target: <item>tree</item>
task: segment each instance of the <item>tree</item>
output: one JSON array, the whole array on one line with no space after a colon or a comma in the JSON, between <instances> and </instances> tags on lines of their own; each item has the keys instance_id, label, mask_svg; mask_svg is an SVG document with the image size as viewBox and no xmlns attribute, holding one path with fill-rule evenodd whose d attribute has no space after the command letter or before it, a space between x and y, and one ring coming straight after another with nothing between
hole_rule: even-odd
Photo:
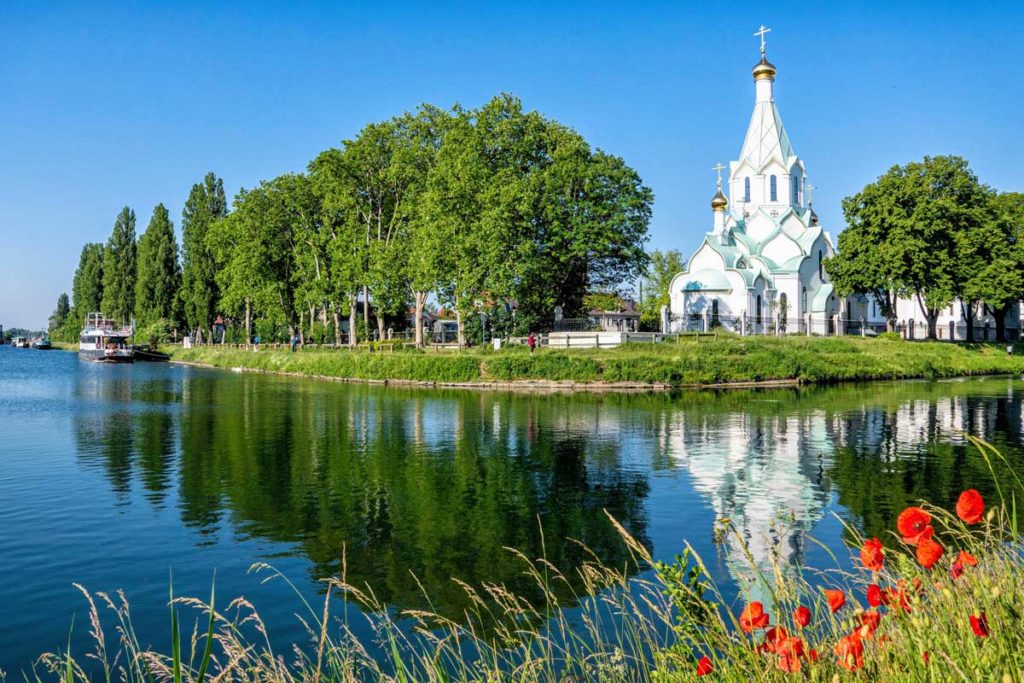
<instances>
[{"instance_id":1,"label":"tree","mask_svg":"<svg viewBox=\"0 0 1024 683\"><path fill-rule=\"evenodd\" d=\"M154 209L150 223L138 242L138 275L135 292L135 315L140 325L146 325L161 319L173 322L177 319L176 309L180 277L177 244L172 223L164 204L158 204Z\"/></svg>"},{"instance_id":2,"label":"tree","mask_svg":"<svg viewBox=\"0 0 1024 683\"><path fill-rule=\"evenodd\" d=\"M135 231L136 218L133 210L125 206L118 215L111 235L103 252L103 284L102 311L124 322L130 321L134 311L135 290L137 269Z\"/></svg>"},{"instance_id":3,"label":"tree","mask_svg":"<svg viewBox=\"0 0 1024 683\"><path fill-rule=\"evenodd\" d=\"M973 240L976 256L972 270L967 272L967 281L964 288L966 301L982 302L992 308L996 326L996 337L998 341L1006 341L1005 324L1007 316L1024 296L1024 193L1001 193L992 195L990 202L990 213L981 230L977 230Z\"/></svg>"},{"instance_id":4,"label":"tree","mask_svg":"<svg viewBox=\"0 0 1024 683\"><path fill-rule=\"evenodd\" d=\"M183 235L182 248L182 272L181 301L186 322L190 328L205 330L208 338L212 339L211 329L219 296L217 288L215 260L207 245L207 234L214 222L227 215L227 204L222 180L210 171L202 182L194 185L183 209L182 226Z\"/></svg>"},{"instance_id":5,"label":"tree","mask_svg":"<svg viewBox=\"0 0 1024 683\"><path fill-rule=\"evenodd\" d=\"M659 330L661 321L661 307L670 305L670 285L673 278L684 269L685 265L679 251L671 250L664 252L656 250L650 253L649 264L644 274L644 294L640 301L641 315L641 325L648 329Z\"/></svg>"},{"instance_id":6,"label":"tree","mask_svg":"<svg viewBox=\"0 0 1024 683\"><path fill-rule=\"evenodd\" d=\"M70 309L69 297L66 292L59 295L55 309L49 318L48 326L48 330L51 334L62 328L69 319Z\"/></svg>"},{"instance_id":7,"label":"tree","mask_svg":"<svg viewBox=\"0 0 1024 683\"><path fill-rule=\"evenodd\" d=\"M103 245L99 243L89 243L83 246L78 267L75 273L72 288L73 318L79 327L83 324L88 313L101 311L103 296Z\"/></svg>"},{"instance_id":8,"label":"tree","mask_svg":"<svg viewBox=\"0 0 1024 683\"><path fill-rule=\"evenodd\" d=\"M839 293L870 292L877 298L891 326L896 296L912 296L928 324L928 338L936 339L936 322L940 311L960 293L963 274L959 265L968 234L984 225L990 194L960 157L938 156L894 167L859 193L842 201L848 227L839 237L839 254L828 261L827 268Z\"/></svg>"}]
</instances>

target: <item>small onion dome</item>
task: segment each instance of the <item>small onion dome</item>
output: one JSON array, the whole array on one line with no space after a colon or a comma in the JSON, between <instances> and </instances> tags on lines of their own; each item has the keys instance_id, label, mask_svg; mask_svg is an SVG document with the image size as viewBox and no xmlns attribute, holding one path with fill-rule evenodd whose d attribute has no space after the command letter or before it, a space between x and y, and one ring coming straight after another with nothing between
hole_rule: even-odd
<instances>
[{"instance_id":1,"label":"small onion dome","mask_svg":"<svg viewBox=\"0 0 1024 683\"><path fill-rule=\"evenodd\" d=\"M773 80L777 72L776 68L763 56L760 62L753 68L752 73L754 79L757 80L766 79Z\"/></svg>"},{"instance_id":2,"label":"small onion dome","mask_svg":"<svg viewBox=\"0 0 1024 683\"><path fill-rule=\"evenodd\" d=\"M820 223L817 215L812 208L810 214L810 226L816 226Z\"/></svg>"},{"instance_id":3,"label":"small onion dome","mask_svg":"<svg viewBox=\"0 0 1024 683\"><path fill-rule=\"evenodd\" d=\"M724 211L728 205L728 201L721 191L720 188L711 200L711 206L714 211Z\"/></svg>"}]
</instances>

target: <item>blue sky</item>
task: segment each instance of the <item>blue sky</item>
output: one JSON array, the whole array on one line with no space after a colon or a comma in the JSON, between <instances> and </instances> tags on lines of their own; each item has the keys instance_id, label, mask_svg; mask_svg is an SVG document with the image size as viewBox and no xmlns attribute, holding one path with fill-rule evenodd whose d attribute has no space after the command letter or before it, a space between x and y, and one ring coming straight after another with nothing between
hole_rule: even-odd
<instances>
[{"instance_id":1,"label":"blue sky","mask_svg":"<svg viewBox=\"0 0 1024 683\"><path fill-rule=\"evenodd\" d=\"M774 92L788 132L815 185L815 209L834 236L843 228L839 202L891 166L931 154L964 154L984 181L1002 190L1024 190L1023 3L660 3L264 3L259 2L73 3L6 0L0 12L0 325L43 326L59 293L68 290L83 242L106 240L120 206L134 207L142 232L156 203L167 205L177 226L188 188L210 169L223 177L229 193L284 172L301 170L316 153L356 133L362 125L426 103L475 106L502 90L517 94L526 105L579 130L593 145L624 157L656 193L650 247L690 251L710 225L715 163L737 156L754 98L750 69L758 59L757 25L769 24L769 59L780 69Z\"/></svg>"}]
</instances>

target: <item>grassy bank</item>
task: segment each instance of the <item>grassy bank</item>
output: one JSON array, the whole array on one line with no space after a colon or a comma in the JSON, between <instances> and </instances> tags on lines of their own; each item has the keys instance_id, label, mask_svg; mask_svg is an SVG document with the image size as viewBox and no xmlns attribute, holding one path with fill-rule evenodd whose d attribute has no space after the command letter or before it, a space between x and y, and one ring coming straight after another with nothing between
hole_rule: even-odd
<instances>
[{"instance_id":1,"label":"grassy bank","mask_svg":"<svg viewBox=\"0 0 1024 683\"><path fill-rule=\"evenodd\" d=\"M36 680L48 673L69 683L86 679L84 666L103 669L95 679L143 683L155 681L403 681L502 681L560 683L567 681L727 681L1019 681L1024 665L1024 638L1020 629L1020 602L1024 589L1024 557L1012 498L985 501L969 488L951 511L923 504L904 510L881 538L863 539L851 528L848 558L837 558L834 568L811 572L783 561L778 539L761 548L775 563L769 572L759 572L746 538L728 519L719 520L716 536L741 548L750 565L733 569L754 574L736 601L727 601L714 583L703 559L688 549L672 563L661 563L611 518L630 554L632 567L608 567L595 558L576 569L586 590L566 600L564 586L578 585L542 558L530 558L510 550L539 588L536 601L512 594L502 586L458 584L471 596L472 607L457 622L422 610L398 613L379 603L365 586L351 585L344 576L327 579L322 604L297 603L297 613L306 625L309 638L290 651L276 652L254 606L242 598L227 604L193 598L170 600L170 644L164 653L148 648L154 634L136 634L124 596L86 595L95 647L90 653L57 652L42 656ZM372 626L373 642L359 640L344 620L335 617L339 601L357 603ZM988 445L976 441L979 457L990 465L1003 457ZM253 569L269 578L282 578L265 564ZM643 579L629 578L646 569ZM191 634L182 624L196 624Z\"/></svg>"},{"instance_id":2,"label":"grassy bank","mask_svg":"<svg viewBox=\"0 0 1024 683\"><path fill-rule=\"evenodd\" d=\"M353 380L398 380L443 383L495 383L533 381L585 383L630 383L676 386L745 382L792 381L815 383L882 379L931 378L1024 372L1024 345L1008 355L1004 344L957 344L849 337L831 338L754 338L724 337L717 339L692 337L656 345L630 345L608 350L540 350L532 355L524 348L511 348L496 352L484 349L459 352L424 352L411 350L390 352L308 351L252 351L206 348L170 350L174 360L225 368L240 368Z\"/></svg>"}]
</instances>

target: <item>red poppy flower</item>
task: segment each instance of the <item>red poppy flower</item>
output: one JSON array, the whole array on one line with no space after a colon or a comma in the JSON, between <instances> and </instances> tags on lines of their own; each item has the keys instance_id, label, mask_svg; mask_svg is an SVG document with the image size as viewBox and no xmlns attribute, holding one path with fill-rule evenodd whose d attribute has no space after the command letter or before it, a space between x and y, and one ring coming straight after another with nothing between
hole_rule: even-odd
<instances>
[{"instance_id":1,"label":"red poppy flower","mask_svg":"<svg viewBox=\"0 0 1024 683\"><path fill-rule=\"evenodd\" d=\"M926 569L931 569L934 565L942 556L944 551L941 545L930 539L923 539L917 544L916 557L919 564Z\"/></svg>"},{"instance_id":2,"label":"red poppy flower","mask_svg":"<svg viewBox=\"0 0 1024 683\"><path fill-rule=\"evenodd\" d=\"M897 529L902 536L905 543L915 545L923 538L931 538L933 531L930 525L931 518L929 513L919 507L907 507L899 516L897 520Z\"/></svg>"},{"instance_id":3,"label":"red poppy flower","mask_svg":"<svg viewBox=\"0 0 1024 683\"><path fill-rule=\"evenodd\" d=\"M845 594L840 590L836 590L826 589L825 592L826 597L830 610L834 614L845 605Z\"/></svg>"},{"instance_id":4,"label":"red poppy flower","mask_svg":"<svg viewBox=\"0 0 1024 683\"><path fill-rule=\"evenodd\" d=\"M922 659L924 663L926 666L928 665L930 660L930 656L928 651L924 651L922 654Z\"/></svg>"},{"instance_id":5,"label":"red poppy flower","mask_svg":"<svg viewBox=\"0 0 1024 683\"><path fill-rule=\"evenodd\" d=\"M875 537L866 541L860 551L860 557L862 562L866 569L873 572L881 571L884 563L884 553L881 541Z\"/></svg>"},{"instance_id":6,"label":"red poppy flower","mask_svg":"<svg viewBox=\"0 0 1024 683\"><path fill-rule=\"evenodd\" d=\"M905 581L899 580L897 588L888 587L882 591L882 604L890 607L899 606L903 611L907 612L911 611L908 594Z\"/></svg>"},{"instance_id":7,"label":"red poppy flower","mask_svg":"<svg viewBox=\"0 0 1024 683\"><path fill-rule=\"evenodd\" d=\"M854 633L839 640L834 649L838 659L838 664L842 667L850 671L855 671L863 666L863 644L861 639L858 635Z\"/></svg>"},{"instance_id":8,"label":"red poppy flower","mask_svg":"<svg viewBox=\"0 0 1024 683\"><path fill-rule=\"evenodd\" d=\"M796 625L801 628L808 626L811 620L811 612L809 608L805 606L798 606L794 611L793 618Z\"/></svg>"},{"instance_id":9,"label":"red poppy flower","mask_svg":"<svg viewBox=\"0 0 1024 683\"><path fill-rule=\"evenodd\" d=\"M782 627L776 626L766 630L764 641L758 646L757 651L760 653L776 653L780 643L784 641L788 636L786 629Z\"/></svg>"},{"instance_id":10,"label":"red poppy flower","mask_svg":"<svg viewBox=\"0 0 1024 683\"><path fill-rule=\"evenodd\" d=\"M976 566L978 563L978 561L973 555L966 551L960 551L956 561L961 563L966 566Z\"/></svg>"},{"instance_id":11,"label":"red poppy flower","mask_svg":"<svg viewBox=\"0 0 1024 683\"><path fill-rule=\"evenodd\" d=\"M956 507L957 514L966 524L973 525L981 521L984 511L984 503L980 494L974 489L964 491L960 495Z\"/></svg>"},{"instance_id":12,"label":"red poppy flower","mask_svg":"<svg viewBox=\"0 0 1024 683\"><path fill-rule=\"evenodd\" d=\"M989 633L986 614L983 610L978 615L974 614L970 614L970 625L975 635L979 637L987 637Z\"/></svg>"},{"instance_id":13,"label":"red poppy flower","mask_svg":"<svg viewBox=\"0 0 1024 683\"><path fill-rule=\"evenodd\" d=\"M870 584L867 588L866 595L867 601L870 606L875 607L881 606L886 601L880 588L877 584Z\"/></svg>"},{"instance_id":14,"label":"red poppy flower","mask_svg":"<svg viewBox=\"0 0 1024 683\"><path fill-rule=\"evenodd\" d=\"M873 609L862 613L860 616L861 627L858 629L858 633L861 637L869 639L873 636L881 620L881 614Z\"/></svg>"},{"instance_id":15,"label":"red poppy flower","mask_svg":"<svg viewBox=\"0 0 1024 683\"><path fill-rule=\"evenodd\" d=\"M705 655L698 661L696 668L696 676L701 677L706 676L712 672L714 668L712 663L709 657Z\"/></svg>"},{"instance_id":16,"label":"red poppy flower","mask_svg":"<svg viewBox=\"0 0 1024 683\"><path fill-rule=\"evenodd\" d=\"M762 602L754 601L749 604L742 612L739 619L740 625L745 632L750 633L757 629L763 628L768 625L770 620L768 615L764 612Z\"/></svg>"},{"instance_id":17,"label":"red poppy flower","mask_svg":"<svg viewBox=\"0 0 1024 683\"><path fill-rule=\"evenodd\" d=\"M819 660L820 656L817 650L812 648L808 653L808 657L812 662L816 662Z\"/></svg>"},{"instance_id":18,"label":"red poppy flower","mask_svg":"<svg viewBox=\"0 0 1024 683\"><path fill-rule=\"evenodd\" d=\"M804 655L804 647L802 639L791 637L782 641L777 647L777 653L779 657L777 664L778 668L786 672L799 672L802 666L801 659Z\"/></svg>"}]
</instances>

